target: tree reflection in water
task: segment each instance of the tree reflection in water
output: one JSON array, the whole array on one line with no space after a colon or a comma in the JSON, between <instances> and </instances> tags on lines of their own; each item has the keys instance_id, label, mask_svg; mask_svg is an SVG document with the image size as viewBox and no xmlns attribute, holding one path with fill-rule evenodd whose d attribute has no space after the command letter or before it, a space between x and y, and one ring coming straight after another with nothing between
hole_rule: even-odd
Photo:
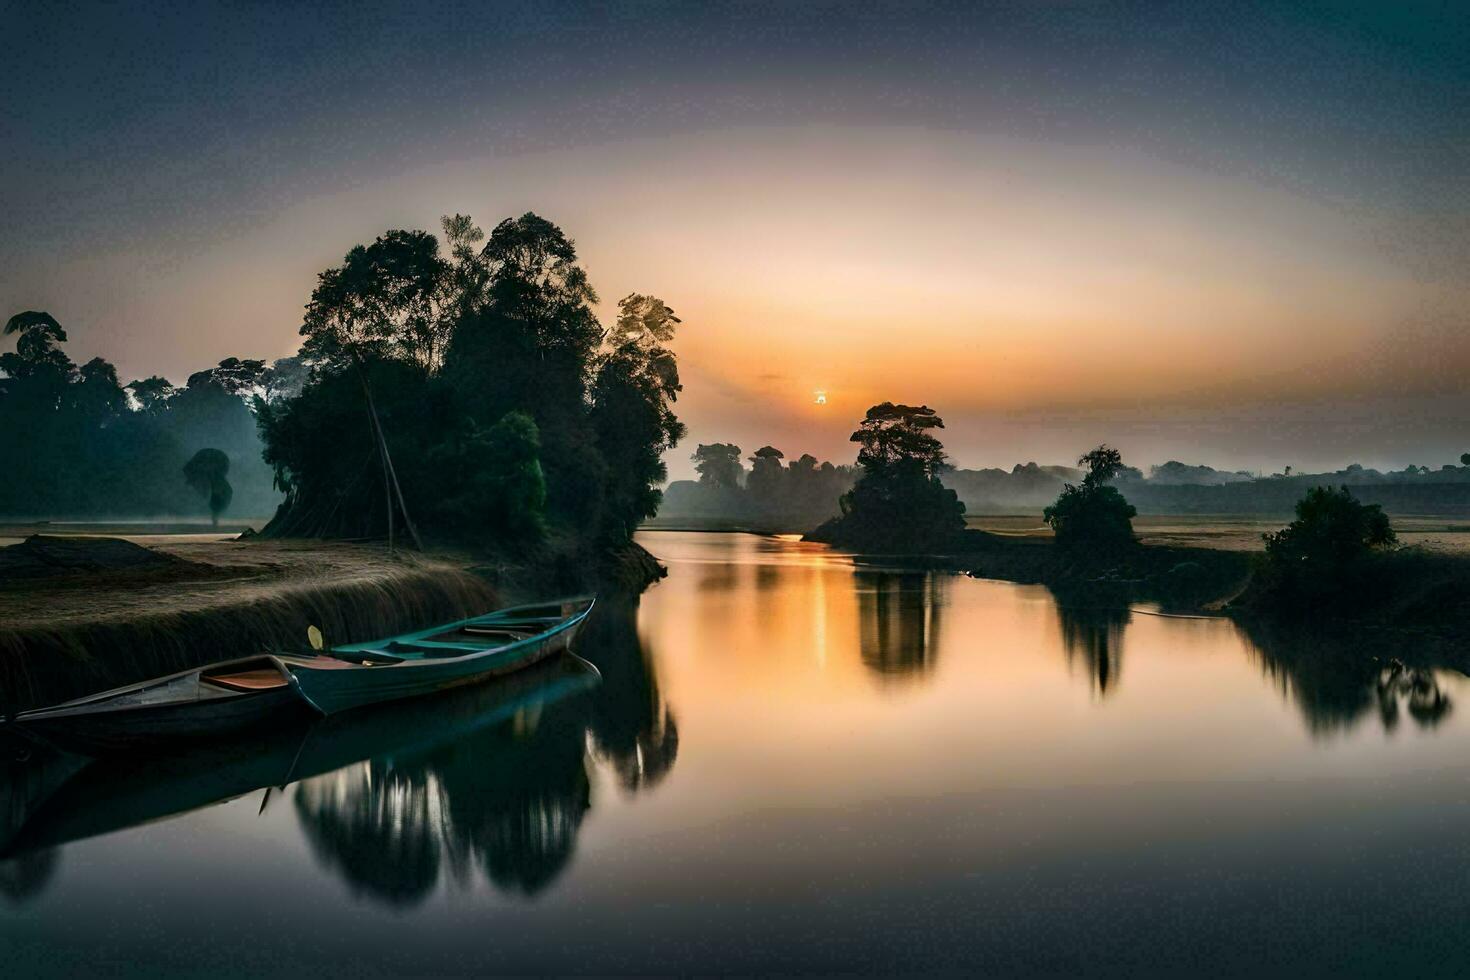
<instances>
[{"instance_id":1,"label":"tree reflection in water","mask_svg":"<svg viewBox=\"0 0 1470 980\"><path fill-rule=\"evenodd\" d=\"M598 609L599 618L589 622L578 649L602 672L602 683L591 699L590 726L596 755L610 764L624 790L631 793L657 785L672 768L678 754L679 736L676 721L660 690L654 664L637 631L637 603L625 602Z\"/></svg>"},{"instance_id":2,"label":"tree reflection in water","mask_svg":"<svg viewBox=\"0 0 1470 980\"><path fill-rule=\"evenodd\" d=\"M1428 729L1439 725L1452 712L1452 700L1440 687L1432 669L1407 666L1397 659L1379 660L1344 638L1330 638L1293 630L1275 630L1261 623L1248 623L1238 627L1265 672L1299 708L1313 736L1323 737L1355 728L1365 717L1376 716L1385 732L1397 730L1404 710L1418 727Z\"/></svg>"},{"instance_id":3,"label":"tree reflection in water","mask_svg":"<svg viewBox=\"0 0 1470 980\"><path fill-rule=\"evenodd\" d=\"M942 611L949 582L948 573L881 571L860 569L855 572L859 617L859 648L862 661L883 679L916 677L932 671L939 646Z\"/></svg>"},{"instance_id":4,"label":"tree reflection in water","mask_svg":"<svg viewBox=\"0 0 1470 980\"><path fill-rule=\"evenodd\" d=\"M677 725L660 693L653 664L638 639L635 604L612 602L598 606L577 643L578 652L600 668L604 683L586 694L519 714L515 719L420 753L380 757L303 781L295 790L294 807L318 860L348 880L357 893L394 905L410 905L426 899L445 872L465 882L476 868L500 890L531 897L549 886L569 864L590 799L588 746L613 769L621 786L632 793L656 784L673 767L678 745Z\"/></svg>"},{"instance_id":5,"label":"tree reflection in water","mask_svg":"<svg viewBox=\"0 0 1470 980\"><path fill-rule=\"evenodd\" d=\"M1064 648L1069 668L1080 663L1087 672L1091 685L1099 697L1105 697L1117 690L1123 656L1123 635L1131 617L1130 607L1125 603L1092 600L1091 604L1062 594L1054 594Z\"/></svg>"}]
</instances>

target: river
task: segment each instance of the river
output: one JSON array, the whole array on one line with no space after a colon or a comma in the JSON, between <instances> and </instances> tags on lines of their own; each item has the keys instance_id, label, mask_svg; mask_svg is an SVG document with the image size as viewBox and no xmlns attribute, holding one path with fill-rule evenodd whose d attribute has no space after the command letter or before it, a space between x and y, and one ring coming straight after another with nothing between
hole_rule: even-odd
<instances>
[{"instance_id":1,"label":"river","mask_svg":"<svg viewBox=\"0 0 1470 980\"><path fill-rule=\"evenodd\" d=\"M640 540L670 568L635 608L601 608L578 646L602 680L562 667L505 689L475 688L262 745L160 765L135 760L87 767L37 756L6 764L11 859L0 864L0 943L13 976L71 972L238 974L757 971L984 971L996 973L1446 973L1470 968L1470 878L1467 680L1457 674L1338 662L1324 652L1251 640L1227 620L1168 617L1148 608L1062 609L1044 588L863 566L817 545L745 535L645 531Z\"/></svg>"}]
</instances>

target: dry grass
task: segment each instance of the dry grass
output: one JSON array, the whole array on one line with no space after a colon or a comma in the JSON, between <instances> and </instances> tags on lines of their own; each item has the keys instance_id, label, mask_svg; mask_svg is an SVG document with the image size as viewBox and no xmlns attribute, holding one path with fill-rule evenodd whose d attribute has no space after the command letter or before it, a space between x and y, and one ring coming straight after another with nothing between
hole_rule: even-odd
<instances>
[{"instance_id":1,"label":"dry grass","mask_svg":"<svg viewBox=\"0 0 1470 980\"><path fill-rule=\"evenodd\" d=\"M319 625L331 642L351 642L479 613L498 604L497 591L456 555L387 554L381 545L293 541L138 540L191 563L173 575L130 576L124 572L83 575L0 587L0 707L14 711L216 660L272 649L303 649L307 625Z\"/></svg>"}]
</instances>

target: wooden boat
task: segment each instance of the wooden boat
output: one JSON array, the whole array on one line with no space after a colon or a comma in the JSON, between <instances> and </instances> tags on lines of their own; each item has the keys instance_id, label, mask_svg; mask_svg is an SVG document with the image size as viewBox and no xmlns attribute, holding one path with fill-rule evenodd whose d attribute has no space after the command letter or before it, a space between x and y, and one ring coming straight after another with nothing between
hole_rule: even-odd
<instances>
[{"instance_id":1,"label":"wooden boat","mask_svg":"<svg viewBox=\"0 0 1470 980\"><path fill-rule=\"evenodd\" d=\"M300 697L323 714L331 714L357 706L422 695L516 671L566 650L595 603L591 596L542 604L516 607L438 627L374 642L333 647L326 655L307 659L288 657L281 658Z\"/></svg>"},{"instance_id":2,"label":"wooden boat","mask_svg":"<svg viewBox=\"0 0 1470 980\"><path fill-rule=\"evenodd\" d=\"M113 755L94 760L43 750L27 763L14 763L11 777L20 781L10 792L28 791L30 805L14 808L14 827L0 826L0 861L25 853L119 830L227 801L270 787L281 787L370 758L387 757L397 759L457 741L527 711L533 712L595 686L601 679L596 667L574 656L556 658L491 684L461 688L440 697L387 704L324 718L311 713L239 738L180 744L163 753ZM0 800L7 796L7 787L0 784Z\"/></svg>"},{"instance_id":3,"label":"wooden boat","mask_svg":"<svg viewBox=\"0 0 1470 980\"><path fill-rule=\"evenodd\" d=\"M359 706L428 694L519 670L566 650L595 602L590 597L516 607L380 641L331 647L313 655L269 654L215 663L88 696L52 707L20 713L12 722L19 731L32 733L71 749L92 753L139 745L237 734L277 722L283 714L308 710L327 715Z\"/></svg>"},{"instance_id":4,"label":"wooden boat","mask_svg":"<svg viewBox=\"0 0 1470 980\"><path fill-rule=\"evenodd\" d=\"M74 751L94 753L122 747L234 734L251 730L289 713L310 713L309 705L298 695L280 658L264 655L203 666L73 700L53 707L22 712L10 724L20 733L35 735Z\"/></svg>"}]
</instances>

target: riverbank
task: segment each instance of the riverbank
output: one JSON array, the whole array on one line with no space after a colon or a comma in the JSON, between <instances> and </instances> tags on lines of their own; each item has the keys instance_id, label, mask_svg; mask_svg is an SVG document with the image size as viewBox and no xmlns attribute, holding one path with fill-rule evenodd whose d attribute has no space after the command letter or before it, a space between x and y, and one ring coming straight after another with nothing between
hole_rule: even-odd
<instances>
[{"instance_id":1,"label":"riverbank","mask_svg":"<svg viewBox=\"0 0 1470 980\"><path fill-rule=\"evenodd\" d=\"M644 549L631 544L592 569L574 555L551 546L523 560L448 550L388 552L382 544L308 540L221 540L214 536L148 534L137 540L70 535L33 537L0 551L0 712L22 710L221 659L304 645L308 625L320 627L330 642L354 642L465 617L519 601L591 590L595 581L614 591L640 592L664 570Z\"/></svg>"}]
</instances>

